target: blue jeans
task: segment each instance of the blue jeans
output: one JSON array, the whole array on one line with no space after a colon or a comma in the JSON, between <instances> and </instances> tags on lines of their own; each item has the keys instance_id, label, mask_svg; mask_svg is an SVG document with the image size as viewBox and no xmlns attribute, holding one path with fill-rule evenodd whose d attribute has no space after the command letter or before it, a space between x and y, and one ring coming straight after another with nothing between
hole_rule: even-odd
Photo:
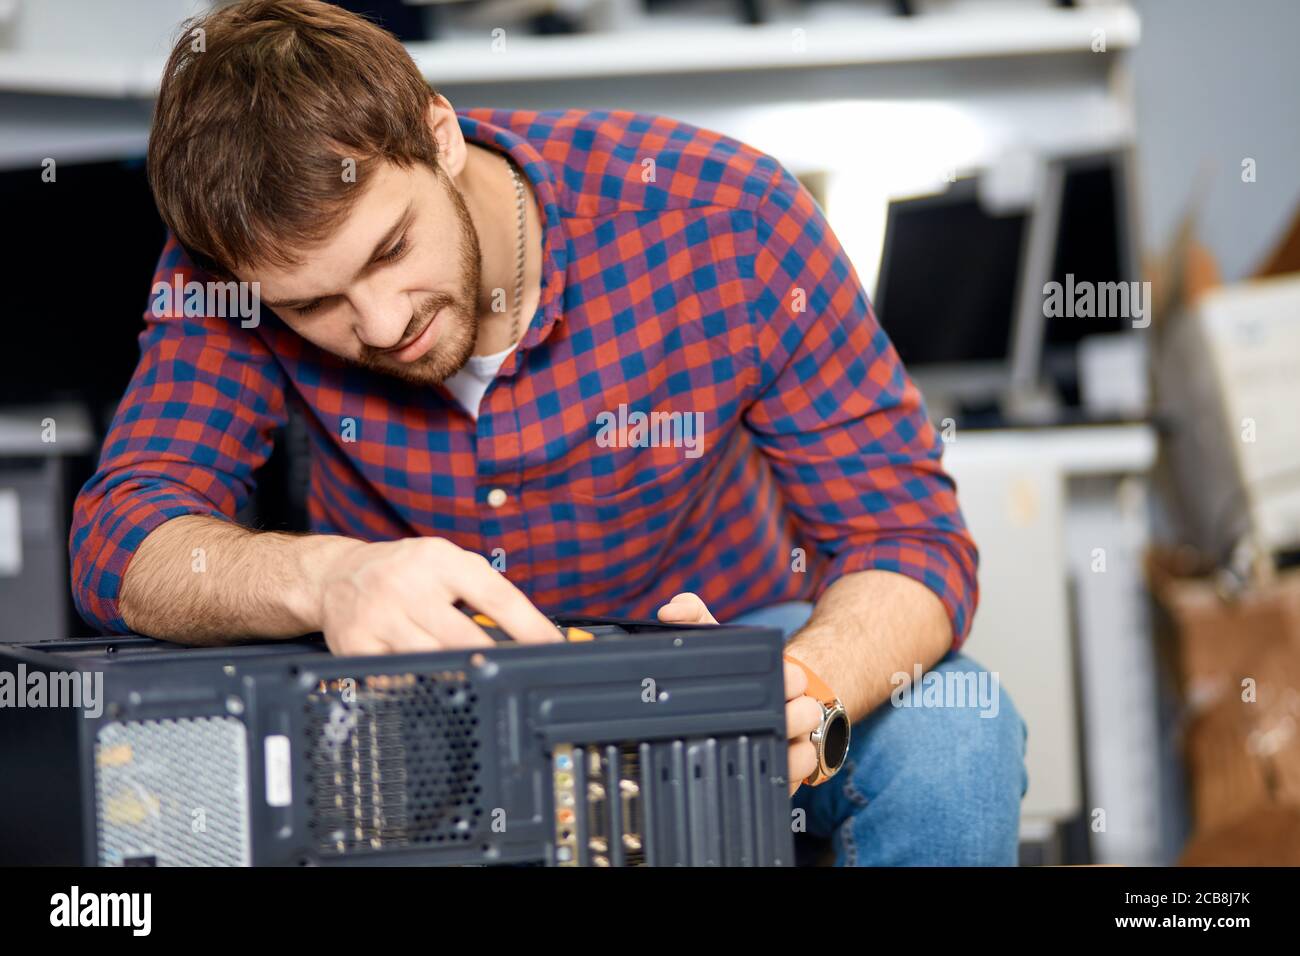
<instances>
[{"instance_id":1,"label":"blue jeans","mask_svg":"<svg viewBox=\"0 0 1300 956\"><path fill-rule=\"evenodd\" d=\"M1017 865L1020 803L1029 783L1024 761L1027 728L1010 699L979 664L961 653L950 652L931 670L941 675L960 673L969 688L972 676L997 689L997 707L963 706L896 706L889 699L852 727L848 760L835 777L818 787L801 786L793 798L793 808L804 810L807 833L832 840L837 866L922 865ZM772 627L783 631L787 640L807 621L812 609L807 602L791 602L751 611L727 623Z\"/></svg>"}]
</instances>

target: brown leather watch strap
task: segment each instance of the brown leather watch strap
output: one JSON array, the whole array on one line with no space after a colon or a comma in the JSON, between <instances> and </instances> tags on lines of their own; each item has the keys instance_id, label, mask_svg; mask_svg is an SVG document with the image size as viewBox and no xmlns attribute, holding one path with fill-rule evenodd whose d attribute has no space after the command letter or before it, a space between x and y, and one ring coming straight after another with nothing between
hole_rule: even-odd
<instances>
[{"instance_id":1,"label":"brown leather watch strap","mask_svg":"<svg viewBox=\"0 0 1300 956\"><path fill-rule=\"evenodd\" d=\"M785 660L798 666L805 674L808 682L807 695L813 697L827 706L832 705L838 697L825 682L807 665L786 652L783 656Z\"/></svg>"}]
</instances>

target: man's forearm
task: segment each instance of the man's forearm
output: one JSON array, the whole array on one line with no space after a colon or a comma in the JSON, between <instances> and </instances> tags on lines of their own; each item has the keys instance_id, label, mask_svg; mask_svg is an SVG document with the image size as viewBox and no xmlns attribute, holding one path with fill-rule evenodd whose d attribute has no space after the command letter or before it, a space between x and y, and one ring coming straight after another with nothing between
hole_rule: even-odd
<instances>
[{"instance_id":1,"label":"man's forearm","mask_svg":"<svg viewBox=\"0 0 1300 956\"><path fill-rule=\"evenodd\" d=\"M361 543L345 537L250 531L225 520L195 515L175 518L155 528L136 549L121 585L118 607L128 626L139 633L191 644L213 644L240 637L291 637L319 629L318 573L332 558Z\"/></svg>"},{"instance_id":2,"label":"man's forearm","mask_svg":"<svg viewBox=\"0 0 1300 956\"><path fill-rule=\"evenodd\" d=\"M935 593L913 578L887 571L871 570L848 574L831 584L816 604L809 622L795 636L786 649L820 676L834 689L847 709L851 722L857 722L888 698L896 685L891 679L899 671L911 677L916 664L927 670L945 655L952 645L952 628L943 604Z\"/></svg>"}]
</instances>

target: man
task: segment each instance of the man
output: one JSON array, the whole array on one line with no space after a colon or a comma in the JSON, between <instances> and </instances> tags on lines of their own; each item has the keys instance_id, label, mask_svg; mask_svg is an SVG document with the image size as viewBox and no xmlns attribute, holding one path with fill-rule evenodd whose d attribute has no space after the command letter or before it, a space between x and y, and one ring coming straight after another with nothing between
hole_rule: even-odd
<instances>
[{"instance_id":1,"label":"man","mask_svg":"<svg viewBox=\"0 0 1300 956\"><path fill-rule=\"evenodd\" d=\"M149 146L150 183L171 236L161 256L137 370L107 437L99 469L78 497L71 546L77 607L96 626L196 643L321 631L333 652L356 655L489 644L458 602L488 613L519 642L557 638L541 610L660 618L770 623L793 634L786 673L792 790L812 832L835 836L840 863L1014 863L1023 772L1024 724L1005 698L994 718L971 707L891 707L890 694L919 667L975 676L980 667L959 654L976 600L976 556L918 394L872 314L855 273L810 195L772 158L723 136L660 117L619 112L452 110L391 36L352 14L309 0L260 0L227 6L185 30L166 67ZM232 523L293 402L312 429L311 535L257 533ZM798 786L821 771L812 737L835 697L855 725L844 769L824 786ZM270 313L227 308L250 288Z\"/></svg>"}]
</instances>

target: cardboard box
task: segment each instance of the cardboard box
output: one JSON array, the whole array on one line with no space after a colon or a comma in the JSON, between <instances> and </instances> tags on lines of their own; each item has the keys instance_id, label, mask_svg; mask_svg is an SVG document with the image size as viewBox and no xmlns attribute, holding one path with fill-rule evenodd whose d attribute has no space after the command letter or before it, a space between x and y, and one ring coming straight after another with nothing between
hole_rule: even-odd
<instances>
[{"instance_id":1,"label":"cardboard box","mask_svg":"<svg viewBox=\"0 0 1300 956\"><path fill-rule=\"evenodd\" d=\"M1283 573L1270 583L1233 596L1223 595L1213 578L1179 576L1169 560L1157 555L1147 565L1153 593L1172 625L1174 655L1186 713L1184 744L1195 830L1185 851L1183 863L1214 864L1300 865L1300 572Z\"/></svg>"}]
</instances>

